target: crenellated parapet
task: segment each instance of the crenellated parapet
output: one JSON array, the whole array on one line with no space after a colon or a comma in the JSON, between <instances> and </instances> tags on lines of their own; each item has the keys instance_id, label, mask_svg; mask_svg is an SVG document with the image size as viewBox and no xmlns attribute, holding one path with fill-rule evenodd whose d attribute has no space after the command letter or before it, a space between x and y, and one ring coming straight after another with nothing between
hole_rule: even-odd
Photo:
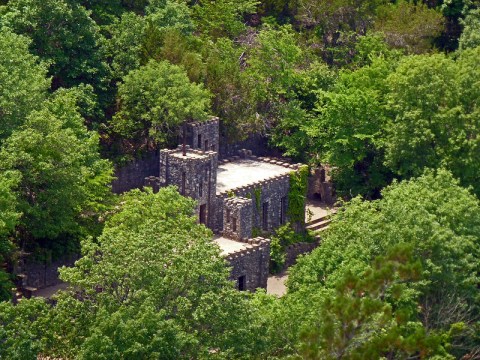
<instances>
[{"instance_id":1,"label":"crenellated parapet","mask_svg":"<svg viewBox=\"0 0 480 360\"><path fill-rule=\"evenodd\" d=\"M186 124L186 142L190 147L192 149L196 149L206 151L213 151L218 152L219 148L219 119L215 117L209 120L200 122L192 122ZM184 140L180 141L180 143Z\"/></svg>"},{"instance_id":2,"label":"crenellated parapet","mask_svg":"<svg viewBox=\"0 0 480 360\"><path fill-rule=\"evenodd\" d=\"M213 151L203 151L189 148L187 145L184 153L183 146L179 146L176 150L160 150L160 174L159 179L161 186L173 185L177 187L180 193L197 201L197 214L200 222L209 226L213 221L216 201L215 197L218 161L218 154Z\"/></svg>"},{"instance_id":3,"label":"crenellated parapet","mask_svg":"<svg viewBox=\"0 0 480 360\"><path fill-rule=\"evenodd\" d=\"M288 221L288 196L290 188L290 183L291 173L299 170L302 164L292 164L283 159L251 156L248 151L242 150L242 156L235 156L220 161L220 171L224 168L245 162L246 166L254 164L255 168L262 169L262 164L274 165L275 169L274 174L258 180L243 185L217 188L217 207L224 207L228 199L237 197L251 199L252 201L252 230L264 232L270 232L277 228ZM226 227L226 209L222 214L224 219L219 219L215 222L217 231L225 230L230 231ZM243 233L241 238L246 237Z\"/></svg>"},{"instance_id":4,"label":"crenellated parapet","mask_svg":"<svg viewBox=\"0 0 480 360\"><path fill-rule=\"evenodd\" d=\"M259 287L266 288L269 271L270 251L270 240L261 237L257 237L252 239L248 239L248 242L244 244L244 247L236 250L226 255L226 259L232 268L231 271L231 279L237 281L237 287L241 290L248 290L252 291Z\"/></svg>"},{"instance_id":5,"label":"crenellated parapet","mask_svg":"<svg viewBox=\"0 0 480 360\"><path fill-rule=\"evenodd\" d=\"M246 241L252 234L252 222L253 208L252 206L253 202L251 198L233 197L224 199L223 206L223 236L240 241Z\"/></svg>"}]
</instances>

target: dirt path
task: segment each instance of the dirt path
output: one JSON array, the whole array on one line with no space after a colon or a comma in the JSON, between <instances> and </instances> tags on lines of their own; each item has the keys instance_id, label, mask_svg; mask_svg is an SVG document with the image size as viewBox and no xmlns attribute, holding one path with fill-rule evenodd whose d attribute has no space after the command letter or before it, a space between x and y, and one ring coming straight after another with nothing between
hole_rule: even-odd
<instances>
[{"instance_id":1,"label":"dirt path","mask_svg":"<svg viewBox=\"0 0 480 360\"><path fill-rule=\"evenodd\" d=\"M286 272L282 272L282 273L275 275L270 276L267 281L267 294L275 295L280 297L284 295L285 294L287 290L285 284L285 283L288 278L288 274L287 276Z\"/></svg>"}]
</instances>

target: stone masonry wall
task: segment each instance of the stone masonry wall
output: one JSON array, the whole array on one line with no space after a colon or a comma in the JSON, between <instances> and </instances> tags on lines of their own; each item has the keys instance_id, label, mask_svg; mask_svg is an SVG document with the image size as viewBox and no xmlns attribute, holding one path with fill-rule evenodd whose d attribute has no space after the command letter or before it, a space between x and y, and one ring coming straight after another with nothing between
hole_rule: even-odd
<instances>
[{"instance_id":1,"label":"stone masonry wall","mask_svg":"<svg viewBox=\"0 0 480 360\"><path fill-rule=\"evenodd\" d=\"M269 273L270 251L270 241L260 237L250 239L249 238L247 248L238 251L228 255L226 258L232 268L231 271L230 279L237 282L237 288L239 288L239 281L241 277L244 277L245 286L244 290L254 291L257 287L266 288Z\"/></svg>"},{"instance_id":2,"label":"stone masonry wall","mask_svg":"<svg viewBox=\"0 0 480 360\"><path fill-rule=\"evenodd\" d=\"M234 196L252 199L252 228L259 231L271 232L287 221L288 203L288 194L290 187L290 174L284 174L275 176L244 186L228 190L217 195L217 208L222 209L226 200L234 193ZM295 172L301 164L290 164L278 159L266 158L250 156L251 159L272 163L290 168ZM216 218L214 231L219 232L223 230L224 219L223 218L223 211L216 211ZM236 156L232 158L223 160L221 162L235 161L240 158ZM266 222L264 222L264 205L266 214Z\"/></svg>"},{"instance_id":3,"label":"stone masonry wall","mask_svg":"<svg viewBox=\"0 0 480 360\"><path fill-rule=\"evenodd\" d=\"M253 214L252 199L235 197L233 198L229 198L224 200L223 215L224 222L223 227L223 235L234 240L245 241L252 236L252 216Z\"/></svg>"},{"instance_id":4,"label":"stone masonry wall","mask_svg":"<svg viewBox=\"0 0 480 360\"><path fill-rule=\"evenodd\" d=\"M158 176L159 168L159 156L158 152L153 152L143 158L135 160L126 165L116 169L114 174L116 178L112 183L112 191L115 193L122 193L130 190L134 188L141 188L146 185L145 182L145 178L151 176Z\"/></svg>"},{"instance_id":5,"label":"stone masonry wall","mask_svg":"<svg viewBox=\"0 0 480 360\"><path fill-rule=\"evenodd\" d=\"M186 133L186 141L190 148L195 149L199 149L205 151L219 151L219 118L214 118L204 122L195 122L187 124ZM182 139L179 143L182 143Z\"/></svg>"},{"instance_id":6,"label":"stone masonry wall","mask_svg":"<svg viewBox=\"0 0 480 360\"><path fill-rule=\"evenodd\" d=\"M277 149L269 147L267 137L263 136L259 134L252 134L246 139L242 141L230 142L228 138L222 134L220 137L220 147L219 158L224 159L233 156L237 155L238 151L245 148L252 150L252 152L258 156L281 157L282 153Z\"/></svg>"},{"instance_id":7,"label":"stone masonry wall","mask_svg":"<svg viewBox=\"0 0 480 360\"><path fill-rule=\"evenodd\" d=\"M330 205L334 204L336 200L334 194L333 185L331 181L329 176L330 170L328 167L320 167L313 170L310 174L308 181L308 192L307 196L311 199L320 200Z\"/></svg>"},{"instance_id":8,"label":"stone masonry wall","mask_svg":"<svg viewBox=\"0 0 480 360\"><path fill-rule=\"evenodd\" d=\"M52 262L40 262L32 260L26 260L18 271L26 275L24 285L39 289L59 284L61 281L58 277L58 268L64 266L72 267L79 256L77 255L71 255Z\"/></svg>"},{"instance_id":9,"label":"stone masonry wall","mask_svg":"<svg viewBox=\"0 0 480 360\"><path fill-rule=\"evenodd\" d=\"M304 254L309 253L315 249L319 244L318 240L312 243L303 242L297 243L290 245L285 249L286 255L286 260L284 266L284 270L295 264L299 256Z\"/></svg>"},{"instance_id":10,"label":"stone masonry wall","mask_svg":"<svg viewBox=\"0 0 480 360\"><path fill-rule=\"evenodd\" d=\"M209 151L205 152L198 150L187 149L187 157L182 157L181 146L176 150L160 150L160 186L173 185L177 186L179 192L186 196L193 198L197 201L197 216L199 216L204 206L204 214L206 221L206 226L213 222L213 214L215 210L216 178L218 163L216 152ZM184 191L181 190L185 184Z\"/></svg>"}]
</instances>

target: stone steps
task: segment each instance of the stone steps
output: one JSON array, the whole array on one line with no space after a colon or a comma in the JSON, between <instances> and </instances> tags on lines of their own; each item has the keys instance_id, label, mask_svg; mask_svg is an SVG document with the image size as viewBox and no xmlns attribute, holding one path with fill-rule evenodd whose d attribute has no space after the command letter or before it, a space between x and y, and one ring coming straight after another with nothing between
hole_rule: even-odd
<instances>
[{"instance_id":1,"label":"stone steps","mask_svg":"<svg viewBox=\"0 0 480 360\"><path fill-rule=\"evenodd\" d=\"M327 217L327 218L318 219L314 221L307 224L306 227L307 230L317 231L321 229L325 229L330 224L331 220L331 219Z\"/></svg>"}]
</instances>

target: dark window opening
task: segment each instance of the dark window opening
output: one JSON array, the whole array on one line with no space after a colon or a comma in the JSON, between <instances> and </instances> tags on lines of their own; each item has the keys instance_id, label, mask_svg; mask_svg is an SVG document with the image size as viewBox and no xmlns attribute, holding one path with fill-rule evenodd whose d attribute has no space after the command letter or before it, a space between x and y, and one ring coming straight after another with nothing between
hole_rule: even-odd
<instances>
[{"instance_id":1,"label":"dark window opening","mask_svg":"<svg viewBox=\"0 0 480 360\"><path fill-rule=\"evenodd\" d=\"M181 195L185 195L186 180L186 176L185 172L182 172L182 178L181 191Z\"/></svg>"},{"instance_id":2,"label":"dark window opening","mask_svg":"<svg viewBox=\"0 0 480 360\"><path fill-rule=\"evenodd\" d=\"M238 277L238 290L241 291L245 291L246 289L246 277L245 275Z\"/></svg>"},{"instance_id":3,"label":"dark window opening","mask_svg":"<svg viewBox=\"0 0 480 360\"><path fill-rule=\"evenodd\" d=\"M230 221L230 214L231 216L230 211L228 208L226 211L226 222L229 223Z\"/></svg>"},{"instance_id":4,"label":"dark window opening","mask_svg":"<svg viewBox=\"0 0 480 360\"><path fill-rule=\"evenodd\" d=\"M268 230L268 202L264 202L266 203L263 203L262 212L262 222L263 230Z\"/></svg>"},{"instance_id":5,"label":"dark window opening","mask_svg":"<svg viewBox=\"0 0 480 360\"><path fill-rule=\"evenodd\" d=\"M198 134L197 141L198 139L198 145L197 147L201 149L202 142L202 138L201 134Z\"/></svg>"},{"instance_id":6,"label":"dark window opening","mask_svg":"<svg viewBox=\"0 0 480 360\"><path fill-rule=\"evenodd\" d=\"M212 151L216 151L216 149L215 145L212 145L211 148Z\"/></svg>"},{"instance_id":7,"label":"dark window opening","mask_svg":"<svg viewBox=\"0 0 480 360\"><path fill-rule=\"evenodd\" d=\"M204 145L204 151L208 151L208 140L205 140Z\"/></svg>"},{"instance_id":8,"label":"dark window opening","mask_svg":"<svg viewBox=\"0 0 480 360\"><path fill-rule=\"evenodd\" d=\"M237 222L235 217L232 217L232 231L235 232L237 231Z\"/></svg>"},{"instance_id":9,"label":"dark window opening","mask_svg":"<svg viewBox=\"0 0 480 360\"><path fill-rule=\"evenodd\" d=\"M203 181L200 181L199 184L199 197L202 197L203 195Z\"/></svg>"},{"instance_id":10,"label":"dark window opening","mask_svg":"<svg viewBox=\"0 0 480 360\"><path fill-rule=\"evenodd\" d=\"M199 220L201 224L206 224L206 206L205 204L200 206Z\"/></svg>"}]
</instances>

